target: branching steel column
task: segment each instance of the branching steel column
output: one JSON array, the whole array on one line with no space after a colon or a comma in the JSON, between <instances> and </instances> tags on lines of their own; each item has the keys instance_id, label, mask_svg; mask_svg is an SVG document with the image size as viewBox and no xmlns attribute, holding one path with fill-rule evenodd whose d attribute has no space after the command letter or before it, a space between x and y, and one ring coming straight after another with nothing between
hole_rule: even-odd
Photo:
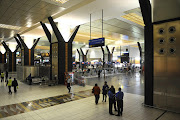
<instances>
[{"instance_id":1,"label":"branching steel column","mask_svg":"<svg viewBox=\"0 0 180 120\"><path fill-rule=\"evenodd\" d=\"M19 40L19 42L17 40L18 45L19 43L20 41L21 44L21 61L22 65L29 65L29 50L27 46L24 42L20 35L18 33L17 36ZM16 39L16 38L15 37L15 39Z\"/></svg>"},{"instance_id":2,"label":"branching steel column","mask_svg":"<svg viewBox=\"0 0 180 120\"><path fill-rule=\"evenodd\" d=\"M50 44L50 66L51 64L50 71L50 79L52 79L52 40L51 36L52 38L51 34L48 29L44 23L40 22L43 29L47 37Z\"/></svg>"},{"instance_id":3,"label":"branching steel column","mask_svg":"<svg viewBox=\"0 0 180 120\"><path fill-rule=\"evenodd\" d=\"M35 42L30 50L30 54L29 52L30 59L29 57L30 64L28 65L34 65L34 50L38 43L40 39L39 37Z\"/></svg>"},{"instance_id":4,"label":"branching steel column","mask_svg":"<svg viewBox=\"0 0 180 120\"><path fill-rule=\"evenodd\" d=\"M72 71L72 43L80 26L77 26L75 30L69 40L69 42L65 42L64 39L61 34L55 23L56 22L54 22L52 17L48 17L48 19L51 25L56 37L58 41L58 75L59 83L62 84L65 82L64 79L64 72L66 72L68 68L68 71Z\"/></svg>"},{"instance_id":5,"label":"branching steel column","mask_svg":"<svg viewBox=\"0 0 180 120\"><path fill-rule=\"evenodd\" d=\"M152 107L153 103L153 80L154 82L153 77L153 58L154 60L153 55L153 29L151 13L151 5L149 0L139 0L139 2L143 18L145 26L144 28L144 32L145 48L145 65L144 63L145 67L145 96L144 94L145 98L144 103L147 105L151 105Z\"/></svg>"}]
</instances>

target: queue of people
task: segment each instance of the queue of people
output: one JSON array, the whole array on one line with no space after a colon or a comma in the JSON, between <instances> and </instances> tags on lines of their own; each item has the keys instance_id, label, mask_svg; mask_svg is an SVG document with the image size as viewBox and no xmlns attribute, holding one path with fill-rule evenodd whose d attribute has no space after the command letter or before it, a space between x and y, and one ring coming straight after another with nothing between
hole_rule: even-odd
<instances>
[{"instance_id":1,"label":"queue of people","mask_svg":"<svg viewBox=\"0 0 180 120\"><path fill-rule=\"evenodd\" d=\"M123 110L123 100L124 94L121 90L121 88L118 89L118 92L115 92L115 89L113 85L111 85L110 89L109 86L108 86L106 81L105 80L102 90L103 98L102 102L106 102L107 94L109 97L109 113L110 115L114 115L113 111L112 113L112 108L114 105L114 110L118 112L119 113L115 115L117 116L122 116ZM95 102L97 106L100 96L100 91L101 91L99 86L96 84L98 83L96 83L92 90L92 93L94 93L95 98Z\"/></svg>"},{"instance_id":2,"label":"queue of people","mask_svg":"<svg viewBox=\"0 0 180 120\"><path fill-rule=\"evenodd\" d=\"M1 71L1 82L4 82L4 78L5 79L6 85L7 86L9 90L8 93L11 94L12 94L11 87L14 87L14 93L18 92L17 91L18 85L18 83L15 77L13 81L11 77L10 76L8 80L8 71L6 71L6 77L3 71L2 73ZM5 76L5 78L4 77Z\"/></svg>"}]
</instances>

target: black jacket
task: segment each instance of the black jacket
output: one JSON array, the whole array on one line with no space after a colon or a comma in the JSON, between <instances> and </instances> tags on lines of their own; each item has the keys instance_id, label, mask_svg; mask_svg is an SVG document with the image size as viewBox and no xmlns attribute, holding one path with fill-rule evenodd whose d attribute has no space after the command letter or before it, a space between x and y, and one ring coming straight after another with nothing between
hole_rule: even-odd
<instances>
[{"instance_id":1,"label":"black jacket","mask_svg":"<svg viewBox=\"0 0 180 120\"><path fill-rule=\"evenodd\" d=\"M12 82L12 86L18 86L18 84L17 80L15 80Z\"/></svg>"}]
</instances>

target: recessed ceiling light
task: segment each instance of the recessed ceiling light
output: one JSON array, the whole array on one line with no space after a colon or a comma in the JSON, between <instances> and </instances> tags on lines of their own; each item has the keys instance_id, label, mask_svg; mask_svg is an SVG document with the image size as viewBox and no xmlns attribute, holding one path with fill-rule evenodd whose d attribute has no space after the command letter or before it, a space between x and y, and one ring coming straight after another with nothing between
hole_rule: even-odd
<instances>
[{"instance_id":1,"label":"recessed ceiling light","mask_svg":"<svg viewBox=\"0 0 180 120\"><path fill-rule=\"evenodd\" d=\"M18 26L7 25L5 24L0 24L0 28L4 28L9 29L18 30L22 28Z\"/></svg>"}]
</instances>

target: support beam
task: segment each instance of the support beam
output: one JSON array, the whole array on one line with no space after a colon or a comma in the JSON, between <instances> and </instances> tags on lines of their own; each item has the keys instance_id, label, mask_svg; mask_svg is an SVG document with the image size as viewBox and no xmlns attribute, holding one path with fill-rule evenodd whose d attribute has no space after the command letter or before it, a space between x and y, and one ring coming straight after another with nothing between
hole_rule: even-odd
<instances>
[{"instance_id":1,"label":"support beam","mask_svg":"<svg viewBox=\"0 0 180 120\"><path fill-rule=\"evenodd\" d=\"M48 19L51 25L56 37L58 41L58 43L51 43L54 44L59 44L57 45L58 47L58 74L59 84L61 84L65 83L64 78L64 72L72 71L72 43L80 26L77 26L75 30L70 38L68 42L65 42L63 37L56 25L55 22L54 22L52 17L48 17Z\"/></svg>"},{"instance_id":2,"label":"support beam","mask_svg":"<svg viewBox=\"0 0 180 120\"><path fill-rule=\"evenodd\" d=\"M33 67L34 63L34 50L40 39L39 37L36 41L35 39L35 42L32 47L33 48L29 49L29 65L31 66L32 65Z\"/></svg>"},{"instance_id":3,"label":"support beam","mask_svg":"<svg viewBox=\"0 0 180 120\"><path fill-rule=\"evenodd\" d=\"M12 71L16 71L16 53L20 46L18 44L14 52L12 52Z\"/></svg>"},{"instance_id":4,"label":"support beam","mask_svg":"<svg viewBox=\"0 0 180 120\"><path fill-rule=\"evenodd\" d=\"M64 39L56 25L55 22L54 22L52 17L48 17L48 19L51 25L56 37L59 43L60 42L65 43Z\"/></svg>"},{"instance_id":5,"label":"support beam","mask_svg":"<svg viewBox=\"0 0 180 120\"><path fill-rule=\"evenodd\" d=\"M147 105L153 106L153 80L154 82L153 77L153 58L154 60L153 55L153 29L151 13L151 5L149 0L139 0L139 2L143 18L145 26L144 27L144 33L145 49L145 65L144 63L145 67L145 93L144 91L145 95L143 96L145 96L144 103Z\"/></svg>"},{"instance_id":6,"label":"support beam","mask_svg":"<svg viewBox=\"0 0 180 120\"><path fill-rule=\"evenodd\" d=\"M139 42L137 42L140 54L140 67L142 70L142 50L141 46Z\"/></svg>"},{"instance_id":7,"label":"support beam","mask_svg":"<svg viewBox=\"0 0 180 120\"><path fill-rule=\"evenodd\" d=\"M25 43L19 34L17 34L17 38L18 37L21 44L24 48L24 49L28 49L27 45Z\"/></svg>"},{"instance_id":8,"label":"support beam","mask_svg":"<svg viewBox=\"0 0 180 120\"><path fill-rule=\"evenodd\" d=\"M80 52L77 48L77 51L79 55L79 63L80 61Z\"/></svg>"},{"instance_id":9,"label":"support beam","mask_svg":"<svg viewBox=\"0 0 180 120\"><path fill-rule=\"evenodd\" d=\"M108 61L111 62L112 62L113 53L115 48L114 46L112 49L112 54L110 51L107 45L106 48L108 52Z\"/></svg>"},{"instance_id":10,"label":"support beam","mask_svg":"<svg viewBox=\"0 0 180 120\"><path fill-rule=\"evenodd\" d=\"M2 63L2 53L0 51L0 63Z\"/></svg>"},{"instance_id":11,"label":"support beam","mask_svg":"<svg viewBox=\"0 0 180 120\"><path fill-rule=\"evenodd\" d=\"M41 25L47 37L50 44L50 66L51 64L50 69L50 79L54 79L52 77L52 38L51 34L48 29L46 25L44 23L40 22Z\"/></svg>"},{"instance_id":12,"label":"support beam","mask_svg":"<svg viewBox=\"0 0 180 120\"><path fill-rule=\"evenodd\" d=\"M52 40L50 31L48 29L46 25L40 21L40 23L45 33L47 38L48 38L49 43L51 43Z\"/></svg>"},{"instance_id":13,"label":"support beam","mask_svg":"<svg viewBox=\"0 0 180 120\"><path fill-rule=\"evenodd\" d=\"M20 48L21 48L21 42L19 41L17 37L14 37L16 41Z\"/></svg>"},{"instance_id":14,"label":"support beam","mask_svg":"<svg viewBox=\"0 0 180 120\"><path fill-rule=\"evenodd\" d=\"M12 52L11 51L4 41L3 40L2 44L6 50L7 56L7 61L8 71L11 72L12 72Z\"/></svg>"},{"instance_id":15,"label":"support beam","mask_svg":"<svg viewBox=\"0 0 180 120\"><path fill-rule=\"evenodd\" d=\"M29 65L29 50L27 46L19 34L17 34L17 36L19 40L19 41L21 44L21 63L24 67L24 65ZM17 41L17 43L18 43L18 42Z\"/></svg>"}]
</instances>

